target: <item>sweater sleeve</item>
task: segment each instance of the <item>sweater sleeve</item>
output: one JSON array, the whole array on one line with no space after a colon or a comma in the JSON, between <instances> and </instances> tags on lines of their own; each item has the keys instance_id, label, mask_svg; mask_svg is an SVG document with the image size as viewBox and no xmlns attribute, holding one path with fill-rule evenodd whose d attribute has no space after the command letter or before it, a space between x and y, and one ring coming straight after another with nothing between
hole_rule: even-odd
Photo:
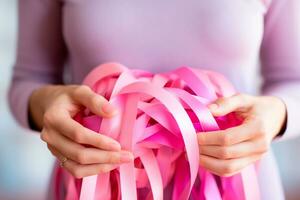
<instances>
[{"instance_id":1,"label":"sweater sleeve","mask_svg":"<svg viewBox=\"0 0 300 200\"><path fill-rule=\"evenodd\" d=\"M268 11L265 16L265 26L264 35L261 48L261 72L263 79L262 90L262 94L270 95L279 97L285 102L287 110L287 121L285 132L277 139L279 140L291 138L300 134L300 56L300 0L271 0Z\"/></svg>"},{"instance_id":2,"label":"sweater sleeve","mask_svg":"<svg viewBox=\"0 0 300 200\"><path fill-rule=\"evenodd\" d=\"M62 22L61 18L62 14L62 3L58 2L58 0L19 0L18 7L18 32L17 53L15 65L14 65L10 87L8 95L10 108L17 121L24 127L29 128L28 111L28 101L31 94L34 90L44 85L51 84L58 84L62 83L62 78L63 68L66 52L62 34Z\"/></svg>"}]
</instances>

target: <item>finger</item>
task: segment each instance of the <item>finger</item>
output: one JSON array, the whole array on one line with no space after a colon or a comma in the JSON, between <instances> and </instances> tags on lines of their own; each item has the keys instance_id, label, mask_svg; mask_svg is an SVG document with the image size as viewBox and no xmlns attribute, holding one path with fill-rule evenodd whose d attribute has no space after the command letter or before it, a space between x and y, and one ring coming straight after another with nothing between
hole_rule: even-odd
<instances>
[{"instance_id":1,"label":"finger","mask_svg":"<svg viewBox=\"0 0 300 200\"><path fill-rule=\"evenodd\" d=\"M223 116L232 112L236 111L240 109L244 109L250 107L252 104L253 100L251 96L243 94L238 94L230 97L226 97L217 99L214 103L210 104L208 107L214 116Z\"/></svg>"},{"instance_id":2,"label":"finger","mask_svg":"<svg viewBox=\"0 0 300 200\"><path fill-rule=\"evenodd\" d=\"M87 86L82 85L76 88L73 94L73 98L80 103L81 103L95 114L104 117L111 117L117 114L117 109L111 104L102 96L97 94L93 91Z\"/></svg>"},{"instance_id":3,"label":"finger","mask_svg":"<svg viewBox=\"0 0 300 200\"><path fill-rule=\"evenodd\" d=\"M47 144L47 146L53 156L54 156L61 162L67 157L64 156L57 150L52 146L49 144Z\"/></svg>"},{"instance_id":4,"label":"finger","mask_svg":"<svg viewBox=\"0 0 300 200\"><path fill-rule=\"evenodd\" d=\"M200 153L200 155L204 155L216 158L225 160L228 159L240 158L245 157L256 154L260 154L264 153L268 150L268 146L265 145L263 141L263 140L258 139L260 140L248 141L237 144L229 146L204 146L200 145L199 149Z\"/></svg>"},{"instance_id":5,"label":"finger","mask_svg":"<svg viewBox=\"0 0 300 200\"><path fill-rule=\"evenodd\" d=\"M79 179L85 177L93 175L101 174L102 173L106 173L118 167L119 167L119 165L113 164L100 164L82 165L77 163L71 160L69 160L64 164L64 168L66 168L74 177Z\"/></svg>"},{"instance_id":6,"label":"finger","mask_svg":"<svg viewBox=\"0 0 300 200\"><path fill-rule=\"evenodd\" d=\"M260 132L258 127L257 127L255 122L250 120L248 121L249 120L245 121L244 122L244 123L240 125L235 127L229 128L225 130L198 133L198 141L199 145L216 145L227 146L235 144L252 139L253 139L259 135L260 135Z\"/></svg>"},{"instance_id":7,"label":"finger","mask_svg":"<svg viewBox=\"0 0 300 200\"><path fill-rule=\"evenodd\" d=\"M67 159L69 160L65 161L63 167L68 171L75 177L78 178L82 178L87 176L94 175L101 173L105 173L110 171L118 167L120 165L116 164L96 164L86 165L82 165L73 161L74 160ZM52 154L56 157L61 161L65 158L62 154L53 147L50 145L48 145L48 147Z\"/></svg>"},{"instance_id":8,"label":"finger","mask_svg":"<svg viewBox=\"0 0 300 200\"><path fill-rule=\"evenodd\" d=\"M201 166L213 173L220 176L230 176L236 174L249 165L253 163L261 158L261 154L255 154L257 155L252 155L247 157L235 159L226 160L222 160L214 158L209 156L201 155L200 158L200 166Z\"/></svg>"},{"instance_id":9,"label":"finger","mask_svg":"<svg viewBox=\"0 0 300 200\"><path fill-rule=\"evenodd\" d=\"M52 112L50 114L46 113L45 116L47 122L45 123L53 127L57 131L65 136L78 143L82 144L91 145L98 148L105 150L112 151L118 151L122 148L118 142L111 138L102 134L99 134L89 129L84 127L80 124L71 118L67 112L68 111L57 111L55 112L56 113Z\"/></svg>"},{"instance_id":10,"label":"finger","mask_svg":"<svg viewBox=\"0 0 300 200\"><path fill-rule=\"evenodd\" d=\"M52 131L52 132L48 138L47 144L48 143L55 148L65 156L70 159L79 163L80 164L100 164L98 163L105 164L114 164L125 163L133 161L134 157L133 157L132 153L131 153L127 151L117 151L119 152L100 150L100 149L84 147L84 146L79 144L72 141L60 134L56 132Z\"/></svg>"}]
</instances>

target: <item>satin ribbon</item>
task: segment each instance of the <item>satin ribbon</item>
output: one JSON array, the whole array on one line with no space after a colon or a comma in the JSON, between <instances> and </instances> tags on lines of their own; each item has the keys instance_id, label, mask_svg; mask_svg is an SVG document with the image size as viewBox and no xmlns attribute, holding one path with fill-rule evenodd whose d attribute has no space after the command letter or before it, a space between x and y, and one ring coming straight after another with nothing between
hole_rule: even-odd
<instances>
[{"instance_id":1,"label":"satin ribbon","mask_svg":"<svg viewBox=\"0 0 300 200\"><path fill-rule=\"evenodd\" d=\"M65 200L90 200L99 199L103 200L114 199L132 200L137 199L150 199L159 200L164 199L183 200L191 198L195 200L205 199L212 200L259 200L259 193L257 175L254 165L249 166L238 174L231 177L217 177L199 166L199 149L197 139L197 132L213 131L235 126L240 123L232 114L222 117L214 118L208 109L206 105L220 97L225 97L235 94L234 88L223 76L218 73L185 67L181 67L171 72L155 74L139 70L131 70L118 63L108 63L99 66L87 75L83 83L99 94L107 98L111 104L118 108L119 114L113 118L107 119L95 115L86 109L76 115L75 119L84 126L100 134L106 135L119 141L123 149L130 151L134 154L135 162L124 164L111 172L83 178L81 187L77 185L75 179L62 170L58 170L57 175L65 174L64 186L67 190Z\"/></svg>"}]
</instances>

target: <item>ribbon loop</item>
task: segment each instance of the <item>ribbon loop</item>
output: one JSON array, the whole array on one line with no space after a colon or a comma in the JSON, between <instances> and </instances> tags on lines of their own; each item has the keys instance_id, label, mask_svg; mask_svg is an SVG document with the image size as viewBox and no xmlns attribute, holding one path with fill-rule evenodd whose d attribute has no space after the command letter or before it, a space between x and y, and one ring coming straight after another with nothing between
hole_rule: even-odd
<instances>
[{"instance_id":1,"label":"ribbon loop","mask_svg":"<svg viewBox=\"0 0 300 200\"><path fill-rule=\"evenodd\" d=\"M84 126L94 131L111 137L119 141L122 148L132 152L135 158L134 162L120 165L120 167L108 173L83 178L80 193L73 180L69 178L66 184L67 192L66 200L77 199L83 200L106 199L122 199L126 200L143 199L161 200L165 198L176 200L186 200L190 198L197 200L205 199L210 200L232 200L259 200L259 193L257 175L253 164L240 173L228 178L219 177L199 167L199 148L197 140L197 132L220 130L218 119L214 118L207 107L208 103L219 97L233 95L235 92L233 86L221 75L214 72L195 69L187 67L182 67L170 72L161 74L153 74L139 70L131 70L118 63L107 63L96 68L84 79L84 84L92 88L95 92L108 98L110 102L120 110L119 115L109 119L103 119L87 110L78 114L75 119ZM233 117L223 116L222 121L222 128L228 128L240 122Z\"/></svg>"}]
</instances>

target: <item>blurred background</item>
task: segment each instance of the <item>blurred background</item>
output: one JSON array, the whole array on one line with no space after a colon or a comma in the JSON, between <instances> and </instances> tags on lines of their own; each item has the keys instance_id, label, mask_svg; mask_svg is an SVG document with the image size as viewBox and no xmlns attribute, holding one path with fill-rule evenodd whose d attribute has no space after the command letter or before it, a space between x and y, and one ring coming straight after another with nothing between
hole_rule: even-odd
<instances>
[{"instance_id":1,"label":"blurred background","mask_svg":"<svg viewBox=\"0 0 300 200\"><path fill-rule=\"evenodd\" d=\"M41 200L46 199L50 174L51 173L54 160L51 155L47 150L46 145L40 141L38 134L27 131L19 127L13 118L9 111L7 100L6 96L13 66L15 57L17 26L17 0L0 0L0 200L15 200L19 199L26 200Z\"/></svg>"},{"instance_id":2,"label":"blurred background","mask_svg":"<svg viewBox=\"0 0 300 200\"><path fill-rule=\"evenodd\" d=\"M9 112L7 100L6 96L14 62L15 57L17 26L17 0L0 0L0 200L11 200L20 199L41 200L46 198L50 176L54 160L48 151L45 144L40 141L38 134L30 132L19 127ZM300 138L275 144L273 146L279 167L284 186L285 193L288 200L300 200Z\"/></svg>"}]
</instances>

